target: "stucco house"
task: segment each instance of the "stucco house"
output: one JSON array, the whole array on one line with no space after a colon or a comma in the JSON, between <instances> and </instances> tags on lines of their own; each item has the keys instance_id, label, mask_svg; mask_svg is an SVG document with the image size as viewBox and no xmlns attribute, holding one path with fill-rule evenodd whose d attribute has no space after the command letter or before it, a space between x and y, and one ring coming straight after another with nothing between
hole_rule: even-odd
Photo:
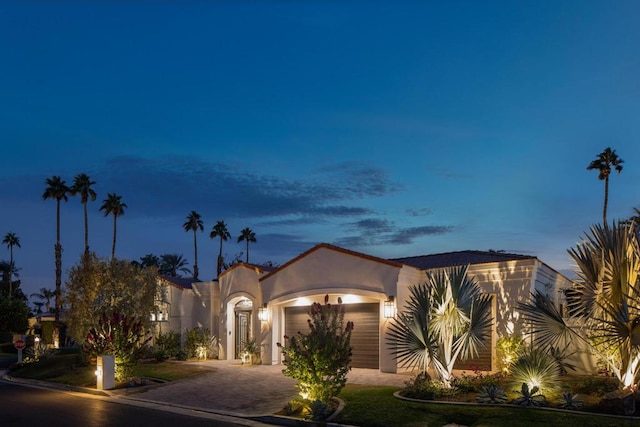
<instances>
[{"instance_id":1,"label":"stucco house","mask_svg":"<svg viewBox=\"0 0 640 427\"><path fill-rule=\"evenodd\" d=\"M282 364L282 356L276 344L284 341L284 336L307 330L307 308L314 302L322 302L327 294L333 304L340 297L345 307L345 319L353 321L355 325L352 335L353 367L378 369L384 372L396 372L400 369L390 350L386 336L393 310L402 310L409 296L410 286L425 280L427 271L455 265L469 265L468 273L474 277L484 292L493 296L492 312L493 322L491 340L477 359L457 363L458 370L471 367L494 372L497 368L495 345L498 337L521 332L524 327L515 303L527 299L534 290L545 291L561 304L561 289L571 286L570 280L535 257L498 252L466 251L393 259L383 259L328 244L319 244L275 269L243 263L239 263L222 273L217 281L192 283L185 279L168 279L167 327L178 332L197 326L207 327L218 336L220 345L219 357L223 359L240 359L244 342L254 339L261 349L262 364Z\"/></svg>"}]
</instances>

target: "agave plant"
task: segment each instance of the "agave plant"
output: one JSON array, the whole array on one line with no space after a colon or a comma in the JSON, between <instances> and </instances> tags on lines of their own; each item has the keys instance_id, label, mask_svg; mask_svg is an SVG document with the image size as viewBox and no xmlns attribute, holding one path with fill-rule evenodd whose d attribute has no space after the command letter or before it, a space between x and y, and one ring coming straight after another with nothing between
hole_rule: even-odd
<instances>
[{"instance_id":1,"label":"agave plant","mask_svg":"<svg viewBox=\"0 0 640 427\"><path fill-rule=\"evenodd\" d=\"M536 385L530 389L527 383L523 382L521 388L518 392L521 395L513 402L520 406L533 406L537 407L546 405L546 399L543 395L539 393L539 389Z\"/></svg>"},{"instance_id":2,"label":"agave plant","mask_svg":"<svg viewBox=\"0 0 640 427\"><path fill-rule=\"evenodd\" d=\"M624 388L630 387L638 382L640 370L640 246L634 223L626 222L617 224L613 222L612 226L594 226L578 246L568 251L577 265L578 282L565 292L569 317L576 320L573 324L579 324L580 328L570 326L548 296L537 292L529 303L518 305L525 319L533 327L536 344L547 349L551 347L564 348L573 340L579 340L592 347L595 353L601 355L610 371L616 376Z\"/></svg>"},{"instance_id":3,"label":"agave plant","mask_svg":"<svg viewBox=\"0 0 640 427\"><path fill-rule=\"evenodd\" d=\"M498 404L505 403L507 399L504 389L500 387L493 384L482 386L479 392L476 399L478 403L487 404Z\"/></svg>"},{"instance_id":4,"label":"agave plant","mask_svg":"<svg viewBox=\"0 0 640 427\"><path fill-rule=\"evenodd\" d=\"M491 319L491 301L490 296L482 294L475 280L467 276L468 266L458 266L427 274L427 281L410 288L411 295L404 311L391 324L389 331L389 340L394 349L395 356L403 367L425 370L432 364L441 381L449 387L453 378L453 367L458 358L465 359L477 355L490 333Z\"/></svg>"},{"instance_id":5,"label":"agave plant","mask_svg":"<svg viewBox=\"0 0 640 427\"><path fill-rule=\"evenodd\" d=\"M575 410L579 408L583 405L583 400L578 399L578 395L571 392L564 392L562 395L562 402L559 406L563 409L568 409Z\"/></svg>"}]
</instances>

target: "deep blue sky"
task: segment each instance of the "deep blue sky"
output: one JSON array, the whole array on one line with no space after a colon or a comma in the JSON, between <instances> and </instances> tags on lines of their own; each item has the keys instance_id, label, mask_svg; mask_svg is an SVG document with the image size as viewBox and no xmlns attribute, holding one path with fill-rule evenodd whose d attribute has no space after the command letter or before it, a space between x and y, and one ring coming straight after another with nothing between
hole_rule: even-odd
<instances>
[{"instance_id":1,"label":"deep blue sky","mask_svg":"<svg viewBox=\"0 0 640 427\"><path fill-rule=\"evenodd\" d=\"M103 257L110 253L112 221L97 210L109 191L120 194L129 207L119 221L117 256L137 259L148 253L180 253L193 262L192 236L181 229L187 214L194 209L204 217L205 232L198 235L201 279L213 279L218 244L207 237L216 220L226 220L233 237L223 248L229 257L245 249L235 241L242 227L252 227L259 241L251 246L251 262L284 262L321 241L382 257L408 256L468 249L492 249L534 255L561 272L572 269L567 251L591 225L601 221L603 183L585 166L609 145L625 160L623 173L611 177L609 219L627 218L640 203L640 2L634 1L535 1L527 2L293 2L0 2L0 235L12 230L20 236L22 247L14 252L26 293L54 285L55 201L42 201L46 178L60 174L70 185L75 174L85 172L97 182L98 200L90 204L90 246ZM63 267L65 271L78 260L83 244L81 203L77 197L62 205ZM1 248L0 259L9 259L9 249Z\"/></svg>"}]
</instances>

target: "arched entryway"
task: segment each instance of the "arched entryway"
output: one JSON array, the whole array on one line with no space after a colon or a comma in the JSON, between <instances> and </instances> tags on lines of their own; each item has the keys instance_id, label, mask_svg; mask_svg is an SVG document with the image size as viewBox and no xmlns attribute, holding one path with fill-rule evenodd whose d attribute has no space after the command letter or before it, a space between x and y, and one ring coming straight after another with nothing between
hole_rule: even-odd
<instances>
[{"instance_id":1,"label":"arched entryway","mask_svg":"<svg viewBox=\"0 0 640 427\"><path fill-rule=\"evenodd\" d=\"M240 359L245 347L246 343L250 341L252 336L252 329L253 307L251 300L247 299L242 299L234 305L234 332L235 337L234 348L234 359Z\"/></svg>"}]
</instances>

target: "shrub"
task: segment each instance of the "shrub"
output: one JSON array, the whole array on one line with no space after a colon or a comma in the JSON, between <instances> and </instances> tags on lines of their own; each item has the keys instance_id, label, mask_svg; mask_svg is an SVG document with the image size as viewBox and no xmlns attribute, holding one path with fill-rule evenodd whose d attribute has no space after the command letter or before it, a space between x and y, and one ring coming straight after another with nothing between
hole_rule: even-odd
<instances>
[{"instance_id":1,"label":"shrub","mask_svg":"<svg viewBox=\"0 0 640 427\"><path fill-rule=\"evenodd\" d=\"M155 343L153 351L153 357L160 361L175 357L181 349L180 344L181 337L179 333L174 331L169 331L164 334L160 332L155 339Z\"/></svg>"},{"instance_id":2,"label":"shrub","mask_svg":"<svg viewBox=\"0 0 640 427\"><path fill-rule=\"evenodd\" d=\"M497 341L496 348L498 353L501 371L505 373L510 374L511 366L517 359L523 348L524 341L522 337L509 335L511 336L500 337Z\"/></svg>"},{"instance_id":3,"label":"shrub","mask_svg":"<svg viewBox=\"0 0 640 427\"><path fill-rule=\"evenodd\" d=\"M199 359L216 358L218 357L218 353L217 338L211 334L208 328L197 327L195 328L186 330L186 343L185 350L187 354L187 357L195 357Z\"/></svg>"},{"instance_id":4,"label":"shrub","mask_svg":"<svg viewBox=\"0 0 640 427\"><path fill-rule=\"evenodd\" d=\"M115 357L116 371L116 380L123 381L131 378L133 369L145 350L146 344L152 337L146 337L147 333L144 328L142 322L134 316L129 317L116 312L109 315L105 311L100 318L97 325L88 331L83 350L91 357L96 357L100 355L111 354Z\"/></svg>"},{"instance_id":5,"label":"shrub","mask_svg":"<svg viewBox=\"0 0 640 427\"><path fill-rule=\"evenodd\" d=\"M458 391L455 387L451 387L440 381L434 381L427 375L421 373L407 383L401 394L406 397L425 400L433 400L444 397L452 396L458 393Z\"/></svg>"},{"instance_id":6,"label":"shrub","mask_svg":"<svg viewBox=\"0 0 640 427\"><path fill-rule=\"evenodd\" d=\"M553 393L558 389L559 373L560 372L558 364L555 358L544 352L535 348L531 348L522 353L512 366L512 383L515 387L519 387L521 383L526 383L529 389L537 388L542 393Z\"/></svg>"},{"instance_id":7,"label":"shrub","mask_svg":"<svg viewBox=\"0 0 640 427\"><path fill-rule=\"evenodd\" d=\"M492 384L490 385L483 386L480 390L476 399L478 403L487 404L498 404L505 403L507 399L506 393L503 388L497 386L497 385Z\"/></svg>"},{"instance_id":8,"label":"shrub","mask_svg":"<svg viewBox=\"0 0 640 427\"><path fill-rule=\"evenodd\" d=\"M337 395L346 383L346 376L350 368L352 350L350 344L351 332L353 328L353 322L344 322L344 308L338 298L338 305L328 304L328 294L325 298L325 304L314 303L310 309L308 323L310 329L307 334L300 332L295 336L291 337L285 336L285 344L277 343L284 356L284 363L286 367L283 371L284 375L298 381L297 386L302 397L306 399L328 403L333 396Z\"/></svg>"},{"instance_id":9,"label":"shrub","mask_svg":"<svg viewBox=\"0 0 640 427\"><path fill-rule=\"evenodd\" d=\"M502 379L502 374L487 375L480 371L475 371L474 375L466 374L464 371L461 376L456 378L452 381L452 385L462 393L477 392L484 386L495 385Z\"/></svg>"},{"instance_id":10,"label":"shrub","mask_svg":"<svg viewBox=\"0 0 640 427\"><path fill-rule=\"evenodd\" d=\"M546 406L546 397L539 393L540 389L536 386L535 386L530 389L527 383L523 382L520 391L518 392L520 396L513 402L517 405L524 406Z\"/></svg>"},{"instance_id":11,"label":"shrub","mask_svg":"<svg viewBox=\"0 0 640 427\"><path fill-rule=\"evenodd\" d=\"M36 362L40 360L45 359L56 354L57 350L53 348L48 347L45 343L39 342L30 347L26 351L27 358L25 360L25 364L28 358L32 360L32 361Z\"/></svg>"},{"instance_id":12,"label":"shrub","mask_svg":"<svg viewBox=\"0 0 640 427\"><path fill-rule=\"evenodd\" d=\"M619 382L617 378L611 377L588 376L582 378L574 383L571 388L577 393L586 394L604 395L605 394L617 390L619 387Z\"/></svg>"}]
</instances>

